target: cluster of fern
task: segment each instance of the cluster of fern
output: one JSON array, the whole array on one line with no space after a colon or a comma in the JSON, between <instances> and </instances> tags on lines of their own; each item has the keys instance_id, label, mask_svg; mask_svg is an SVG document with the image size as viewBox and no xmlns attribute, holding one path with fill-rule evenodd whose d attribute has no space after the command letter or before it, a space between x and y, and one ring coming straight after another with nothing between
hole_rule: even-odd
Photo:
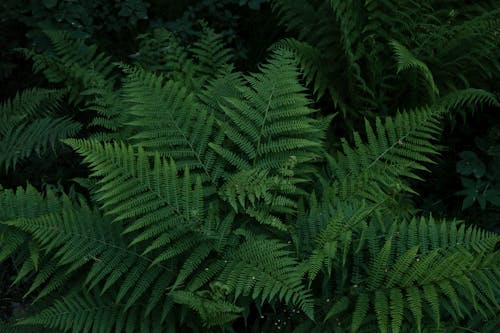
<instances>
[{"instance_id":1,"label":"cluster of fern","mask_svg":"<svg viewBox=\"0 0 500 333\"><path fill-rule=\"evenodd\" d=\"M449 93L459 91L470 94L475 92L474 88L484 88L496 83L496 74L500 68L498 53L500 46L500 9L496 0L474 1L451 0L445 1L432 0L426 1L362 0L271 0L273 8L281 17L281 23L294 35L277 43L294 53L299 60L307 82L311 84L318 97L327 94L343 114L353 123L363 117L370 117L375 114L390 115L394 105L406 108L411 108L432 102ZM394 62L394 51L400 63Z\"/></svg>"},{"instance_id":2,"label":"cluster of fern","mask_svg":"<svg viewBox=\"0 0 500 333\"><path fill-rule=\"evenodd\" d=\"M47 32L54 51L43 53L21 50L52 83L65 85L60 89L31 89L0 105L2 153L0 163L5 173L14 171L18 162L33 154L71 147L91 172L88 178L73 179L82 191L67 192L57 186L41 191L31 186L0 190L0 262L11 261L18 271L12 283L27 285L25 299L31 304L7 322L0 322L0 332L424 332L472 330L492 333L499 324L500 269L499 236L454 220L442 220L420 214L412 201L414 181L420 180L438 152L443 117L454 107L475 100L497 104L496 96L480 90L457 91L422 106L396 112L390 117L366 120L363 133L354 132L351 144L343 139L341 151L331 152L325 148L326 131L333 117L319 115L305 86L296 53L281 45L276 46L258 73L244 74L233 69L230 51L210 29L193 46L185 47L170 33L159 30L145 38L134 64L113 63L109 57L61 32ZM433 71L411 51L393 40L395 69L416 68L424 79L423 88L437 94ZM76 110L76 115L58 116L62 100Z\"/></svg>"}]
</instances>

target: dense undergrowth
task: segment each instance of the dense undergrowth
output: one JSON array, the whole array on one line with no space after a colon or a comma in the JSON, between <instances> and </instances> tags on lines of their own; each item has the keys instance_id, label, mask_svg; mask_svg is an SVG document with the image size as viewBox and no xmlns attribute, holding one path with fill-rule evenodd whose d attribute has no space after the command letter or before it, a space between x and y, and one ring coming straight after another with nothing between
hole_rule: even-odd
<instances>
[{"instance_id":1,"label":"dense undergrowth","mask_svg":"<svg viewBox=\"0 0 500 333\"><path fill-rule=\"evenodd\" d=\"M307 0L241 1L237 0L169 2L136 0L75 2L41 0L3 3L1 67L0 153L0 332L497 332L499 305L500 138L497 133L500 13L498 1L345 1Z\"/></svg>"}]
</instances>

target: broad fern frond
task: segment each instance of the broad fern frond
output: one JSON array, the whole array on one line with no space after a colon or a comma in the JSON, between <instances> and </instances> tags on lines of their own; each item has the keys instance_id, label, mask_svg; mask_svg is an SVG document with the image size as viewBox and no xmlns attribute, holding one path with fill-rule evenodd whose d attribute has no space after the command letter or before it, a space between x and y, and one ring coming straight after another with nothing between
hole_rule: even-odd
<instances>
[{"instance_id":1,"label":"broad fern frond","mask_svg":"<svg viewBox=\"0 0 500 333\"><path fill-rule=\"evenodd\" d=\"M123 309L123 304L115 303L108 298L83 292L83 293L68 296L56 301L53 305L33 316L18 321L18 325L30 325L47 327L65 332L89 332L93 333L104 332L124 332L128 333L137 332L144 333L156 331L161 331L166 326L159 321L159 315L144 318L142 313L136 307L127 311Z\"/></svg>"},{"instance_id":2,"label":"broad fern frond","mask_svg":"<svg viewBox=\"0 0 500 333\"><path fill-rule=\"evenodd\" d=\"M125 101L130 105L129 112L131 116L131 120L127 125L131 126L134 131L131 140L134 145L143 147L152 154L158 150L163 157L175 159L177 167L182 168L186 167L213 185L222 174L222 164L217 161L217 155L207 146L215 137L221 135L215 128L215 120L214 115L200 109L194 101L193 95L187 91L183 84L171 80L165 83L163 77L140 70L136 70L129 74L123 88Z\"/></svg>"},{"instance_id":3,"label":"broad fern frond","mask_svg":"<svg viewBox=\"0 0 500 333\"><path fill-rule=\"evenodd\" d=\"M261 304L276 298L290 304L296 304L310 319L314 318L313 307L310 293L304 287L302 281L302 275L297 268L297 262L291 254L286 245L275 240L257 239L250 239L226 255L227 263L217 280L227 286L236 298L242 295L251 295L253 299L259 299Z\"/></svg>"},{"instance_id":4,"label":"broad fern frond","mask_svg":"<svg viewBox=\"0 0 500 333\"><path fill-rule=\"evenodd\" d=\"M157 255L155 263L174 257L188 250L198 242L192 233L201 222L204 216L203 197L203 190L199 176L194 183L187 167L184 171L184 175L180 177L174 162L168 162L161 158L159 154L155 153L153 166L149 163L149 158L144 149L140 148L136 151L133 147L122 144L101 144L95 141L68 140L64 141L85 157L84 161L89 163L94 172L92 176L102 177L98 183L97 197L109 215L115 216L114 221L124 221L127 226L125 233L135 232L135 237L130 244L140 243L147 240L152 242L144 252L156 251ZM169 244L168 248L161 250Z\"/></svg>"},{"instance_id":5,"label":"broad fern frond","mask_svg":"<svg viewBox=\"0 0 500 333\"><path fill-rule=\"evenodd\" d=\"M327 314L327 320L337 317L349 309L353 309L351 330L355 332L376 322L380 332L385 332L389 327L396 332L407 326L415 327L421 333L431 320L437 329L441 324L441 318L446 316L457 322L474 312L488 316L493 315L498 307L498 295L500 290L495 282L500 276L498 251L494 250L500 240L498 236L492 233L483 233L479 236L472 228L457 228L456 224L443 221L438 223L439 231L433 231L437 224L432 218L426 219L422 218L419 222L412 220L413 227L404 224L394 223L389 234L381 240L374 234L370 234L368 259L369 267L362 264L359 268L368 275L351 289L352 294L343 299L342 308L336 303ZM477 248L476 242L485 242L485 247ZM369 314L375 312L375 318ZM357 269L353 266L353 274ZM413 230L411 235L407 230ZM439 240L433 241L437 236Z\"/></svg>"},{"instance_id":6,"label":"broad fern frond","mask_svg":"<svg viewBox=\"0 0 500 333\"><path fill-rule=\"evenodd\" d=\"M441 129L440 120L445 111L442 107L434 107L408 112L399 113L393 118L387 118L385 123L377 117L374 128L367 120L365 124L367 141L365 144L358 133L354 133L355 148L351 148L345 141L343 145L344 152L330 159L330 173L334 180L333 190L342 200L355 194L375 202L379 202L381 193L392 194L402 190L413 191L403 183L402 177L406 177L420 179L414 170L427 170L424 164L433 161L428 157L437 154L438 150L432 141L436 139Z\"/></svg>"},{"instance_id":7,"label":"broad fern frond","mask_svg":"<svg viewBox=\"0 0 500 333\"><path fill-rule=\"evenodd\" d=\"M309 116L315 111L307 107L309 102L303 93L304 89L298 82L298 74L294 61L290 59L290 54L284 51L277 51L269 63L262 66L262 74L255 74L246 78L249 87L241 87L244 96L244 100L226 99L231 105L223 108L227 121L221 122L221 127L229 140L239 149L232 150L216 144L209 144L219 155L238 170L244 170L251 167L277 169L286 163L291 156L296 156L299 161L304 162L314 158L320 146L322 131L315 126L315 121Z\"/></svg>"},{"instance_id":8,"label":"broad fern frond","mask_svg":"<svg viewBox=\"0 0 500 333\"><path fill-rule=\"evenodd\" d=\"M0 221L1 225L6 225L29 234L36 243L43 255L41 266L28 293L37 292L36 300L42 298L53 292L77 273L81 276L82 268L87 270L81 284L89 289L93 289L103 294L109 291L125 311L145 299L149 306L141 308L147 316L159 302L165 301L165 292L174 281L171 269L161 265L150 267L155 258L142 254L144 247L133 246L129 247L126 238L122 236L124 229L120 224L112 224L98 213L85 206L72 206L65 197L65 207L56 212L48 213L28 219L24 218L15 218ZM47 256L51 258L50 264L46 260Z\"/></svg>"}]
</instances>

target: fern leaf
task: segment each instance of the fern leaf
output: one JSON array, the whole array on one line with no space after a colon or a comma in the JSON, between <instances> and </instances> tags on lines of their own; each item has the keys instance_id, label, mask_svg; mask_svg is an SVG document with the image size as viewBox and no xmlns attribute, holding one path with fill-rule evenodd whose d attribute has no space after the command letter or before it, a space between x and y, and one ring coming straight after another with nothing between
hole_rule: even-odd
<instances>
[{"instance_id":1,"label":"fern leaf","mask_svg":"<svg viewBox=\"0 0 500 333\"><path fill-rule=\"evenodd\" d=\"M220 174L217 170L221 167L215 162L214 164L208 145L216 134L214 127L215 123L214 116L205 111L198 108L193 99L193 95L189 93L183 85L173 81L168 81L165 85L163 77L139 70L133 70L128 76L123 88L126 102L131 105L129 113L134 118L127 124L133 128L135 133L131 138L134 145L141 146L153 155L155 151L163 152L162 156L174 159L179 168L187 167L191 170L198 172L205 180L215 183Z\"/></svg>"},{"instance_id":2,"label":"fern leaf","mask_svg":"<svg viewBox=\"0 0 500 333\"><path fill-rule=\"evenodd\" d=\"M302 284L300 271L297 268L297 262L291 255L290 251L286 250L286 245L273 240L260 240L256 239L247 241L227 256L228 262L219 276L218 280L228 285L236 297L243 295L252 295L252 298L259 299L261 304L265 301L275 298L282 300L289 304L296 304L309 318L313 318L313 309L309 293Z\"/></svg>"},{"instance_id":3,"label":"fern leaf","mask_svg":"<svg viewBox=\"0 0 500 333\"><path fill-rule=\"evenodd\" d=\"M175 291L170 294L176 303L187 305L199 314L203 321L209 326L221 326L226 323L232 321L240 316L242 309L225 301L217 299L212 299L207 295L202 294L201 292L197 293L193 293L185 291Z\"/></svg>"},{"instance_id":4,"label":"fern leaf","mask_svg":"<svg viewBox=\"0 0 500 333\"><path fill-rule=\"evenodd\" d=\"M402 325L404 305L402 292L398 289L390 289L390 307L391 311L390 311L392 319L391 324L392 332L398 333Z\"/></svg>"},{"instance_id":5,"label":"fern leaf","mask_svg":"<svg viewBox=\"0 0 500 333\"><path fill-rule=\"evenodd\" d=\"M377 119L375 129L367 121L365 125L368 138L368 143L363 143L359 137L356 142L356 149L344 143L344 151L329 159L330 173L335 180L332 186L341 200L356 194L371 201L380 202L389 195L402 191L413 191L402 183L401 177L419 178L412 170L427 170L423 164L431 161L428 156L437 154L437 148L432 142L436 137L440 129L439 121L445 110L439 108L429 108L411 112L399 113L393 118L387 118L384 125L381 120Z\"/></svg>"},{"instance_id":6,"label":"fern leaf","mask_svg":"<svg viewBox=\"0 0 500 333\"><path fill-rule=\"evenodd\" d=\"M389 301L388 303L387 297L383 291L379 290L375 292L374 303L374 307L377 317L378 325L380 332L387 332L389 329L389 321L388 317L390 312L389 305Z\"/></svg>"},{"instance_id":7,"label":"fern leaf","mask_svg":"<svg viewBox=\"0 0 500 333\"><path fill-rule=\"evenodd\" d=\"M397 58L398 64L398 72L410 69L415 69L421 72L428 84L431 90L436 96L439 95L439 91L434 80L433 76L431 72L425 63L418 59L403 45L396 41L393 40L389 42L394 51Z\"/></svg>"},{"instance_id":8,"label":"fern leaf","mask_svg":"<svg viewBox=\"0 0 500 333\"><path fill-rule=\"evenodd\" d=\"M230 141L239 148L239 153L229 152L219 145L211 145L222 157L242 171L249 165L253 167L265 169L269 168L276 169L285 164L288 158L293 155L301 160L313 157L313 152L320 146L321 133L313 127L313 122L307 116L313 113L312 109L307 108L308 101L302 93L303 89L298 82L298 76L297 69L287 53L277 51L269 63L262 66L262 74L255 74L245 78L250 87L241 87L244 96L243 100L226 99L230 106L222 108L228 120L222 125Z\"/></svg>"},{"instance_id":9,"label":"fern leaf","mask_svg":"<svg viewBox=\"0 0 500 333\"><path fill-rule=\"evenodd\" d=\"M203 215L203 207L200 207L203 195L200 183L195 184L195 188L188 190L186 198L182 193L183 182L191 182L189 174L185 169L184 180L180 179L174 162L168 163L160 158L158 152L155 156L152 167L145 152L141 147L137 151L137 155L131 146L116 144L112 145L107 143L103 145L94 141L68 140L66 142L85 157L85 161L89 163L94 171L94 176L105 176L99 182L100 186L98 199L103 203L109 214L115 215L115 221L125 220L135 218L133 222L128 225L126 232L158 227L154 224L162 219L164 232L168 226L184 228L186 224L198 223ZM141 241L152 238L157 238L162 235L157 231L148 236L139 236Z\"/></svg>"},{"instance_id":10,"label":"fern leaf","mask_svg":"<svg viewBox=\"0 0 500 333\"><path fill-rule=\"evenodd\" d=\"M357 332L360 328L367 314L369 307L369 299L368 297L364 292L357 297L355 305L353 314L352 315L351 332Z\"/></svg>"}]
</instances>

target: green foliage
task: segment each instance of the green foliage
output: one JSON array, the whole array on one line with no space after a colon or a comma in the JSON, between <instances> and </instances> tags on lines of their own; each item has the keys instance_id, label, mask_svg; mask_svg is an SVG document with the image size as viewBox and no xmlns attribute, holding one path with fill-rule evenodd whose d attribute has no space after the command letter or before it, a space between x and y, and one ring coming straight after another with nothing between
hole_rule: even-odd
<instances>
[{"instance_id":1,"label":"green foliage","mask_svg":"<svg viewBox=\"0 0 500 333\"><path fill-rule=\"evenodd\" d=\"M226 48L221 36L205 26L203 34L198 39L191 47L186 47L182 45L179 39L171 32L164 29L155 29L153 32L139 36L141 40L139 51L132 56L142 67L152 71L161 72L165 74L170 79L178 81L189 82L192 89L200 89L207 79L212 78L226 65L231 61L232 55L230 50Z\"/></svg>"},{"instance_id":2,"label":"green foliage","mask_svg":"<svg viewBox=\"0 0 500 333\"><path fill-rule=\"evenodd\" d=\"M58 105L63 93L68 92L70 106L89 116L88 129L98 125L105 130L81 138L67 138L75 133L63 133L43 140L46 145L59 138L82 158L92 174L78 180L89 192L72 193L48 187L42 192L29 185L12 190L0 188L0 262L12 262L17 269L12 283L27 285L25 297L32 305L0 327L4 332L21 329L57 332L145 332L176 331L209 332L301 331L324 332L337 328L337 332L421 332L477 328L482 319L494 321L499 308L499 235L452 220L440 219L420 213L412 200L415 182L422 180L441 148L438 143L443 127L442 119L450 110L472 102L496 104L495 96L482 89L445 90L429 64L411 46L393 40L390 60L392 73L414 76L427 101L413 108L391 110L392 117L366 119L364 132L352 132L352 144L343 138L340 149L330 154L325 148L325 133L333 116L321 117L306 92L294 53L283 46L275 50L257 73L239 74L229 63L231 54L214 32L207 29L199 40L189 48L163 29L144 36L135 65L114 64L109 57L66 33L47 32L55 50L47 52L24 51L51 83L68 86L66 91L31 90L1 105L4 114L26 137L31 123ZM304 14L333 6L342 62L347 72L347 88L356 92L360 105L375 106L375 91L364 75L363 33L357 31L359 17L372 20L366 29L379 29L380 36L391 37L358 7L381 14L384 4L334 1L303 7ZM296 27L296 10L299 3L290 0L282 10ZM305 71L306 80L332 73L319 68L312 74ZM315 58L324 56L308 46ZM32 142L25 151L38 148ZM18 160L10 158L7 168Z\"/></svg>"},{"instance_id":3,"label":"green foliage","mask_svg":"<svg viewBox=\"0 0 500 333\"><path fill-rule=\"evenodd\" d=\"M258 11L262 4L267 0L220 0L215 2L208 0L192 1L179 18L164 23L165 27L182 35L185 39L189 39L199 34L199 30L197 27L200 21L210 21L213 26L225 37L228 42L232 42L238 37L235 31L242 16L234 9L242 9L246 7L251 10Z\"/></svg>"},{"instance_id":4,"label":"green foliage","mask_svg":"<svg viewBox=\"0 0 500 333\"><path fill-rule=\"evenodd\" d=\"M36 88L23 91L22 93L18 94L11 100L4 101L0 106L0 167L7 172L15 168L18 163L35 153L39 155L43 154L51 148L54 151L59 140L76 134L81 128L80 124L65 116L58 116L57 114L64 91L57 90L39 89Z\"/></svg>"},{"instance_id":5,"label":"green foliage","mask_svg":"<svg viewBox=\"0 0 500 333\"><path fill-rule=\"evenodd\" d=\"M482 157L481 159L474 151L464 151L459 154L461 160L456 163L456 171L460 174L463 187L457 194L465 196L462 207L464 210L470 207L477 201L482 210L485 210L487 203L500 208L500 185L499 181L500 177L499 171L500 163L500 147L497 127L492 127L489 132L485 135L476 139L476 145ZM484 161L488 161L486 165Z\"/></svg>"},{"instance_id":6,"label":"green foliage","mask_svg":"<svg viewBox=\"0 0 500 333\"><path fill-rule=\"evenodd\" d=\"M115 32L137 26L139 20L143 20L148 18L147 11L149 4L140 0L121 0L110 2L105 2L94 0L74 3L74 1L62 0L8 1L3 4L5 11L16 19L23 22L31 28L51 29L57 26L59 29L79 31L91 34L96 34L99 30L104 30L108 32ZM32 30L32 36L38 38L36 30Z\"/></svg>"},{"instance_id":7,"label":"green foliage","mask_svg":"<svg viewBox=\"0 0 500 333\"><path fill-rule=\"evenodd\" d=\"M271 6L280 15L281 23L293 34L294 38L287 38L277 43L276 47L285 48L293 51L305 73L306 82L312 85L318 97L328 93L336 107L351 121L361 116L388 115L398 107L412 108L425 106L433 102L439 92L443 95L467 88L490 88L498 78L499 64L497 55L499 46L499 11L495 1L472 2L454 1L438 2L400 1L396 3L389 0L380 1L336 0L321 1L285 0L274 0Z\"/></svg>"}]
</instances>

